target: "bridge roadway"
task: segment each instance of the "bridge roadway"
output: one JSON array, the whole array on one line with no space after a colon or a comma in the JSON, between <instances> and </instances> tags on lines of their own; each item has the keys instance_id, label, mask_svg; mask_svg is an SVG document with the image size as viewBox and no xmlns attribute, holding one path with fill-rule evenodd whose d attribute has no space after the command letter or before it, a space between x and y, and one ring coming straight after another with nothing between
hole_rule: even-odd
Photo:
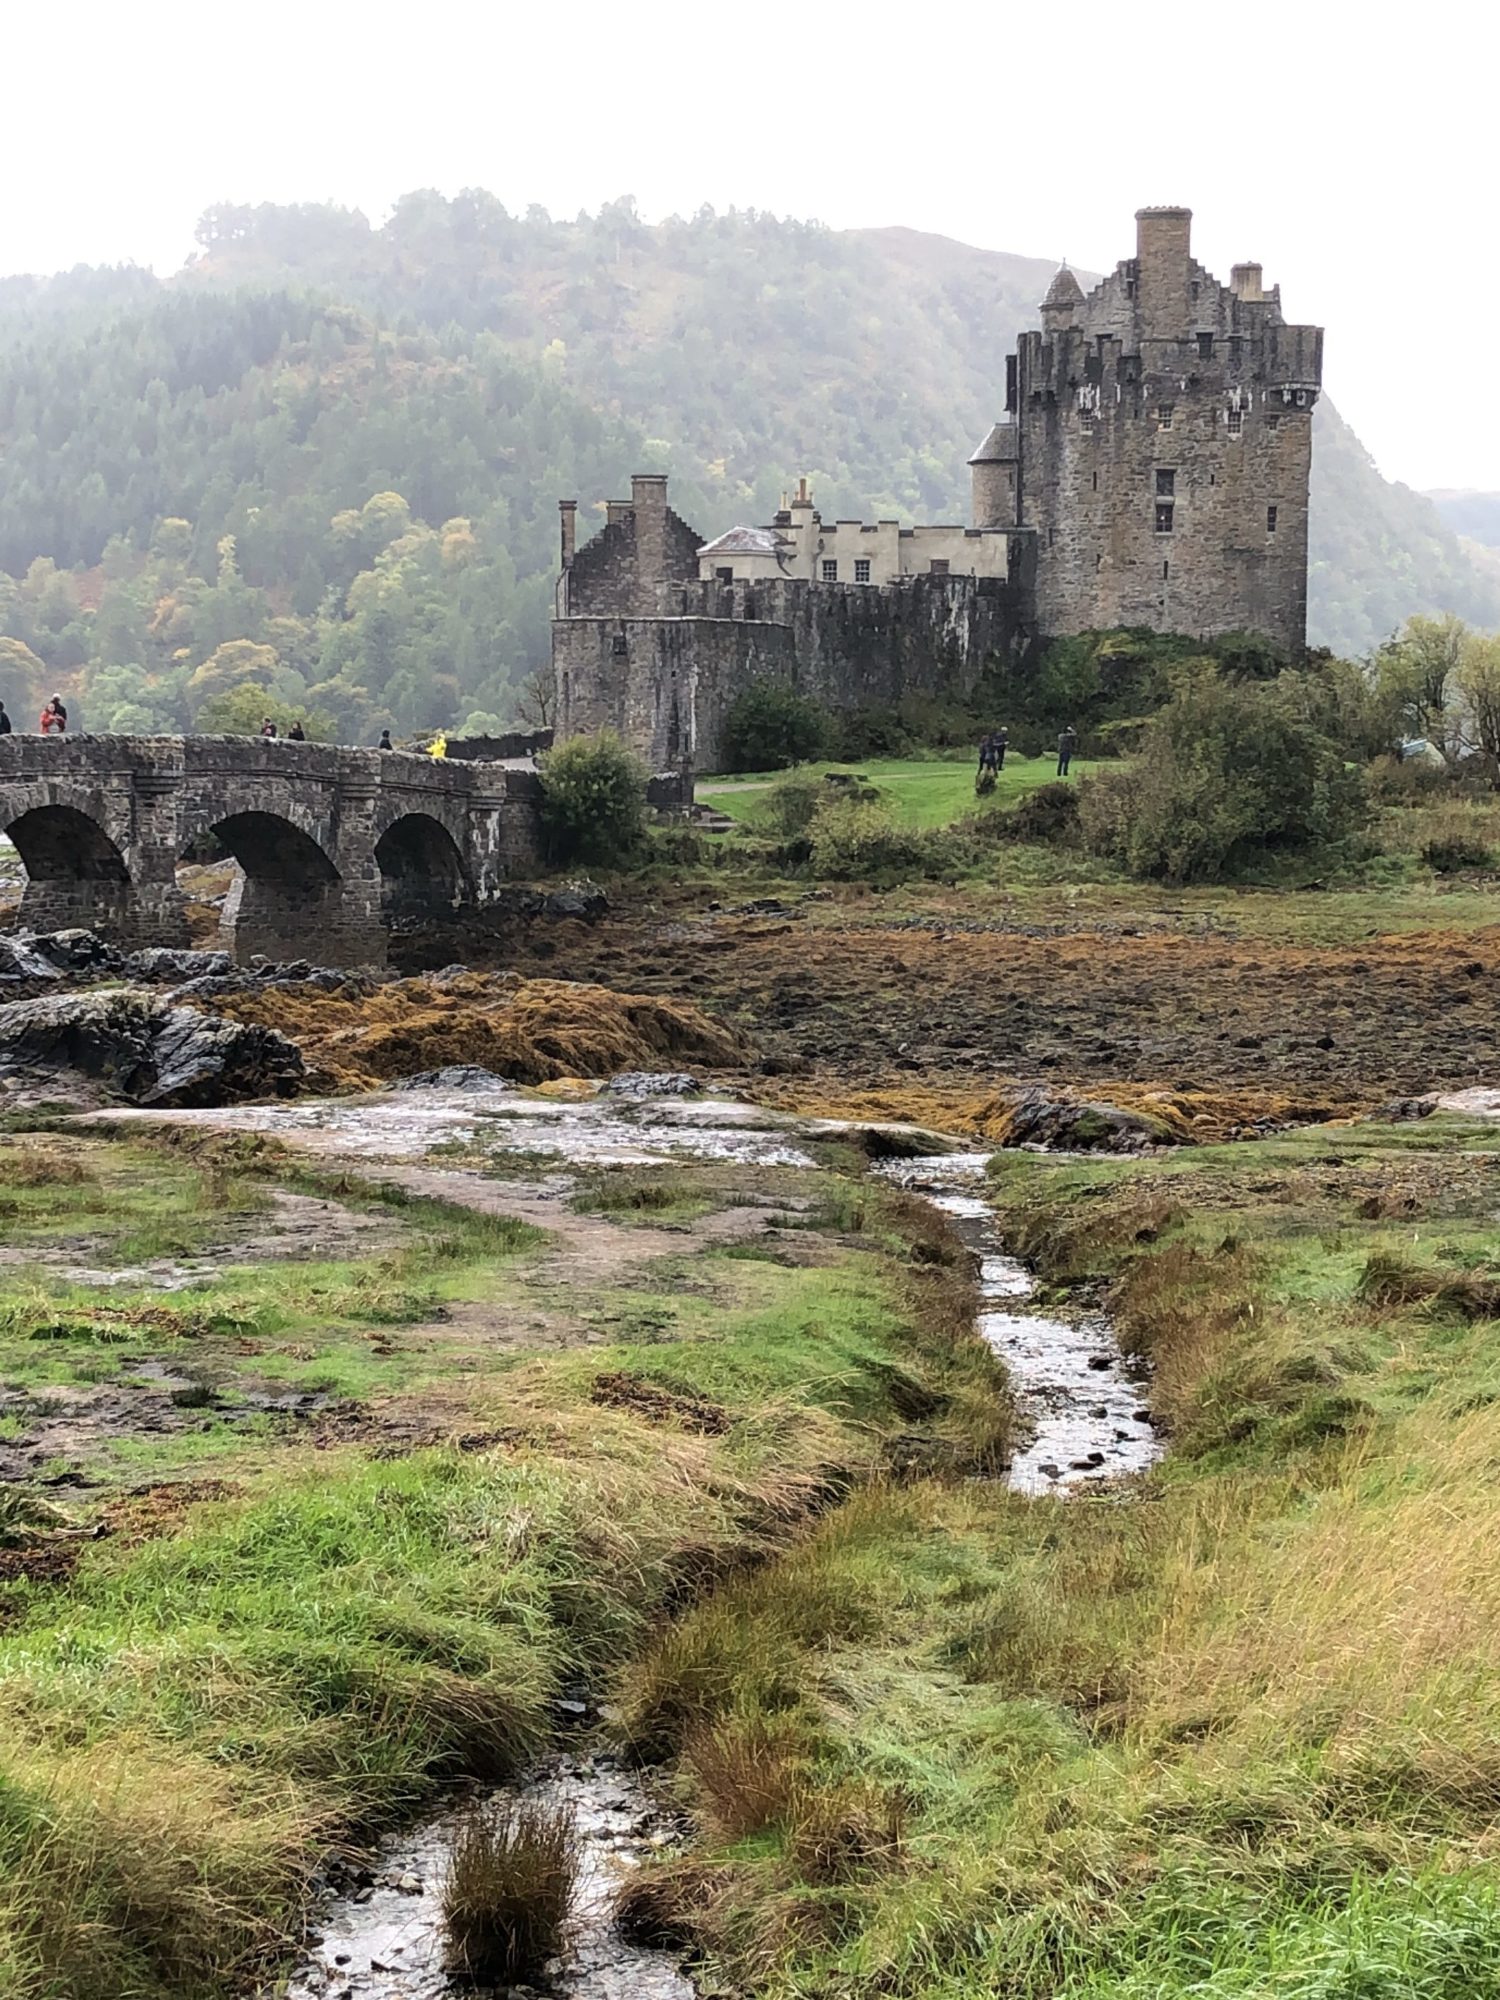
<instances>
[{"instance_id":1,"label":"bridge roadway","mask_svg":"<svg viewBox=\"0 0 1500 2000\"><path fill-rule=\"evenodd\" d=\"M0 738L0 830L15 844L27 873L21 916L37 931L84 925L125 946L186 944L189 934L176 868L210 833L240 866L221 919L220 942L241 962L256 954L348 966L385 963L387 925L395 917L482 905L508 876L537 866L539 784L534 774L499 765L241 736L12 735Z\"/></svg>"}]
</instances>

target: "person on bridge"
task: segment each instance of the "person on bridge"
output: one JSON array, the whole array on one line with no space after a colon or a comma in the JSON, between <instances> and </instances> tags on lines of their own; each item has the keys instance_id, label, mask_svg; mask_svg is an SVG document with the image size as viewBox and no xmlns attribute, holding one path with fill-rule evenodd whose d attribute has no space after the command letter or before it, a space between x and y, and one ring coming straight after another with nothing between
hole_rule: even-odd
<instances>
[{"instance_id":1,"label":"person on bridge","mask_svg":"<svg viewBox=\"0 0 1500 2000\"><path fill-rule=\"evenodd\" d=\"M389 728L382 729L377 746L380 751L393 751L394 749Z\"/></svg>"},{"instance_id":2,"label":"person on bridge","mask_svg":"<svg viewBox=\"0 0 1500 2000\"><path fill-rule=\"evenodd\" d=\"M62 734L66 732L67 724L67 712L60 695L55 694L43 710L40 719L40 730L43 735L55 733Z\"/></svg>"},{"instance_id":3,"label":"person on bridge","mask_svg":"<svg viewBox=\"0 0 1500 2000\"><path fill-rule=\"evenodd\" d=\"M13 733L12 723L6 710L3 701L0 701L0 735Z\"/></svg>"},{"instance_id":4,"label":"person on bridge","mask_svg":"<svg viewBox=\"0 0 1500 2000\"><path fill-rule=\"evenodd\" d=\"M261 737L273 740L279 736L279 728L272 717L266 716L263 720L260 731Z\"/></svg>"},{"instance_id":5,"label":"person on bridge","mask_svg":"<svg viewBox=\"0 0 1500 2000\"><path fill-rule=\"evenodd\" d=\"M294 720L288 731L288 740L301 742L306 740L305 730L300 720Z\"/></svg>"}]
</instances>

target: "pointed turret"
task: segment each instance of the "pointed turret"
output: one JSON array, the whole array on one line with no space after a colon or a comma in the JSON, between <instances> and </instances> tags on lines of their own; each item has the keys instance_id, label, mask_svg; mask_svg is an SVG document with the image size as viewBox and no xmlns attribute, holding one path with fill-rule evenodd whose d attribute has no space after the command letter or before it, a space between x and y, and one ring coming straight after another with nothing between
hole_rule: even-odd
<instances>
[{"instance_id":1,"label":"pointed turret","mask_svg":"<svg viewBox=\"0 0 1500 2000\"><path fill-rule=\"evenodd\" d=\"M1072 325L1075 309L1084 303L1084 295L1078 281L1065 261L1059 269L1051 284L1041 307L1044 328L1065 327Z\"/></svg>"}]
</instances>

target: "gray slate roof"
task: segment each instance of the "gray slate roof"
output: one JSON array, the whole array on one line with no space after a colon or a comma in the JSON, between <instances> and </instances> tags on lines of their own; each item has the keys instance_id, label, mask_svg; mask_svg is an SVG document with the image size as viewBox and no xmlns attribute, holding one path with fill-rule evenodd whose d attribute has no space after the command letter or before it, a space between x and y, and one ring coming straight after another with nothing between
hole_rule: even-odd
<instances>
[{"instance_id":1,"label":"gray slate roof","mask_svg":"<svg viewBox=\"0 0 1500 2000\"><path fill-rule=\"evenodd\" d=\"M732 528L713 541L701 547L698 552L699 556L734 555L738 554L777 555L784 545L783 540L768 530L739 525Z\"/></svg>"}]
</instances>

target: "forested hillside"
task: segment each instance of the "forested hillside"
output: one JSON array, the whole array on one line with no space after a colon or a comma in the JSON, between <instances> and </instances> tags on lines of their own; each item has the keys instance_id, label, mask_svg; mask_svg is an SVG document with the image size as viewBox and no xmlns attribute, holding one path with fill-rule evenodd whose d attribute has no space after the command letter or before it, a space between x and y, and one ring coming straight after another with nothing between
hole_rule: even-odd
<instances>
[{"instance_id":1,"label":"forested hillside","mask_svg":"<svg viewBox=\"0 0 1500 2000\"><path fill-rule=\"evenodd\" d=\"M347 735L510 716L519 682L545 658L559 495L578 494L586 533L635 468L669 469L678 508L707 531L768 514L789 477L808 471L826 511L964 518L967 454L996 413L1007 348L1049 281L1050 266L903 230L841 232L745 213L644 226L627 200L567 223L510 214L491 196L409 195L382 229L335 207L216 208L200 224L201 255L168 283L131 269L0 281L0 641L0 693L25 712L55 682L77 695L89 727L160 728L243 719L270 688L282 712L304 707ZM1383 482L1349 430L1326 408L1319 417L1312 582L1315 639L1363 651L1416 610L1451 609L1480 624L1500 624L1500 579L1477 569L1426 499Z\"/></svg>"}]
</instances>

